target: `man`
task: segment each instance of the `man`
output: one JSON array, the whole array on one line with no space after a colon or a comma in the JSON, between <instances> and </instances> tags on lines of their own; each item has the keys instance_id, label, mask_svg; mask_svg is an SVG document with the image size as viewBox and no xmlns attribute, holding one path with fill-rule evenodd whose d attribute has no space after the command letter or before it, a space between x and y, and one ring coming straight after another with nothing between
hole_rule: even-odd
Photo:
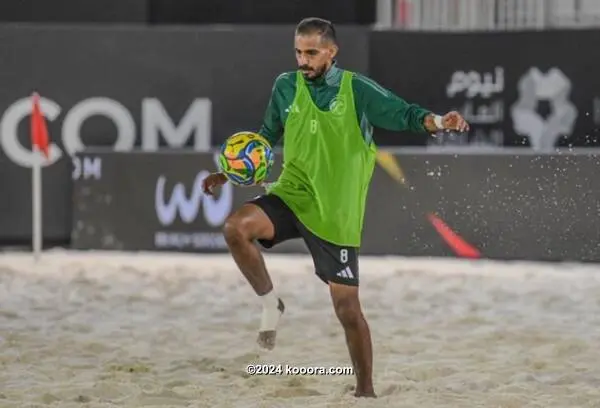
<instances>
[{"instance_id":1,"label":"man","mask_svg":"<svg viewBox=\"0 0 600 408\"><path fill-rule=\"evenodd\" d=\"M397 131L434 132L443 129L466 131L469 126L457 112L451 112L442 117L413 104L409 104L367 77L343 70L337 66L335 59L338 49L335 30L331 22L317 18L308 18L298 24L295 34L295 50L299 70L282 74L276 79L262 127L258 132L275 145L283 134L284 166L279 179L267 188L267 194L245 204L228 218L224 227L224 235L236 264L262 301L262 314L258 343L267 350L274 347L277 324L284 310L284 304L275 291L260 251L253 243L256 239L263 247L268 248L290 239L302 237L311 253L318 277L328 285L335 312L343 327L357 382L354 396L376 397L372 382L372 346L369 327L363 315L358 294L359 275L358 258L367 191L375 163L375 147L372 137L373 126ZM214 188L227 182L225 176L217 173L207 177L204 182L204 192L211 195Z\"/></svg>"}]
</instances>

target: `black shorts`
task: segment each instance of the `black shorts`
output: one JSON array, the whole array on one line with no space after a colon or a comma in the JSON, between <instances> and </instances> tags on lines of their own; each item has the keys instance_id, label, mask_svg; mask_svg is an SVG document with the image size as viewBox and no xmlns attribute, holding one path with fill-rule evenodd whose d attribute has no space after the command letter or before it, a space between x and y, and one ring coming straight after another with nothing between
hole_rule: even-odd
<instances>
[{"instance_id":1,"label":"black shorts","mask_svg":"<svg viewBox=\"0 0 600 408\"><path fill-rule=\"evenodd\" d=\"M339 246L321 239L307 229L298 219L289 207L279 198L279 197L269 194L260 196L249 202L258 206L264 211L274 225L275 234L273 240L257 240L265 248L270 248L289 239L302 238L312 256L317 276L325 283L331 282L353 286L358 286L359 281L358 260L358 248L352 247Z\"/></svg>"}]
</instances>

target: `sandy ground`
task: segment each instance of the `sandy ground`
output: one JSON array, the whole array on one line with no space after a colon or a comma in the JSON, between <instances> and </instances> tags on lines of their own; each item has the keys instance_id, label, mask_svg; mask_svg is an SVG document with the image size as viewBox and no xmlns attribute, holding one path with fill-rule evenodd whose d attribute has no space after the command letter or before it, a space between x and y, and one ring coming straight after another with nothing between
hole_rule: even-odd
<instances>
[{"instance_id":1,"label":"sandy ground","mask_svg":"<svg viewBox=\"0 0 600 408\"><path fill-rule=\"evenodd\" d=\"M228 256L212 256L80 253L59 251L47 253L37 266L28 254L0 254L0 407L358 407L600 407L600 268L596 266L432 260L409 260L398 258L362 259L362 299L374 340L376 401L352 398L353 376L294 375L248 376L245 366L255 363L287 364L292 367L348 367L349 361L342 331L331 308L326 287L313 274L311 258L269 255L266 260L288 308L279 330L277 348L271 352L260 351L255 344L260 305Z\"/></svg>"}]
</instances>

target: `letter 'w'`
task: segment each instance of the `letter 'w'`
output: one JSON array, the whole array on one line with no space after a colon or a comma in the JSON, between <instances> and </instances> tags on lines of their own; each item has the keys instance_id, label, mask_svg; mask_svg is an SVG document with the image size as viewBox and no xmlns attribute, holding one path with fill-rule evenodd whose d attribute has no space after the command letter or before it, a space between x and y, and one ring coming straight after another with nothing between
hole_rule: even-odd
<instances>
[{"instance_id":1,"label":"letter 'w'","mask_svg":"<svg viewBox=\"0 0 600 408\"><path fill-rule=\"evenodd\" d=\"M195 221L199 211L201 203L203 206L204 217L207 223L212 226L217 226L222 224L231 211L232 204L232 192L230 186L223 186L222 193L218 199L204 195L202 191L202 180L210 174L206 171L201 171L196 175L189 197L186 195L185 186L181 183L176 184L169 199L165 199L164 188L165 190L166 178L161 175L157 181L155 193L155 204L157 216L160 222L164 226L172 225L178 212L183 222L188 223Z\"/></svg>"}]
</instances>

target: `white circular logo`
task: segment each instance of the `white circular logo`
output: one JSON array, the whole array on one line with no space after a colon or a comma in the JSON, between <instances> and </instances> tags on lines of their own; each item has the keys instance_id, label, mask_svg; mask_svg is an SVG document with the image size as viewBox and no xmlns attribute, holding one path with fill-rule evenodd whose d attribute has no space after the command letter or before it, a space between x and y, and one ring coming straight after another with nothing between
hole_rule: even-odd
<instances>
[{"instance_id":1,"label":"white circular logo","mask_svg":"<svg viewBox=\"0 0 600 408\"><path fill-rule=\"evenodd\" d=\"M330 104L330 111L335 115L339 116L343 115L346 111L347 105L344 99L340 99L336 97L337 98L334 98Z\"/></svg>"}]
</instances>

